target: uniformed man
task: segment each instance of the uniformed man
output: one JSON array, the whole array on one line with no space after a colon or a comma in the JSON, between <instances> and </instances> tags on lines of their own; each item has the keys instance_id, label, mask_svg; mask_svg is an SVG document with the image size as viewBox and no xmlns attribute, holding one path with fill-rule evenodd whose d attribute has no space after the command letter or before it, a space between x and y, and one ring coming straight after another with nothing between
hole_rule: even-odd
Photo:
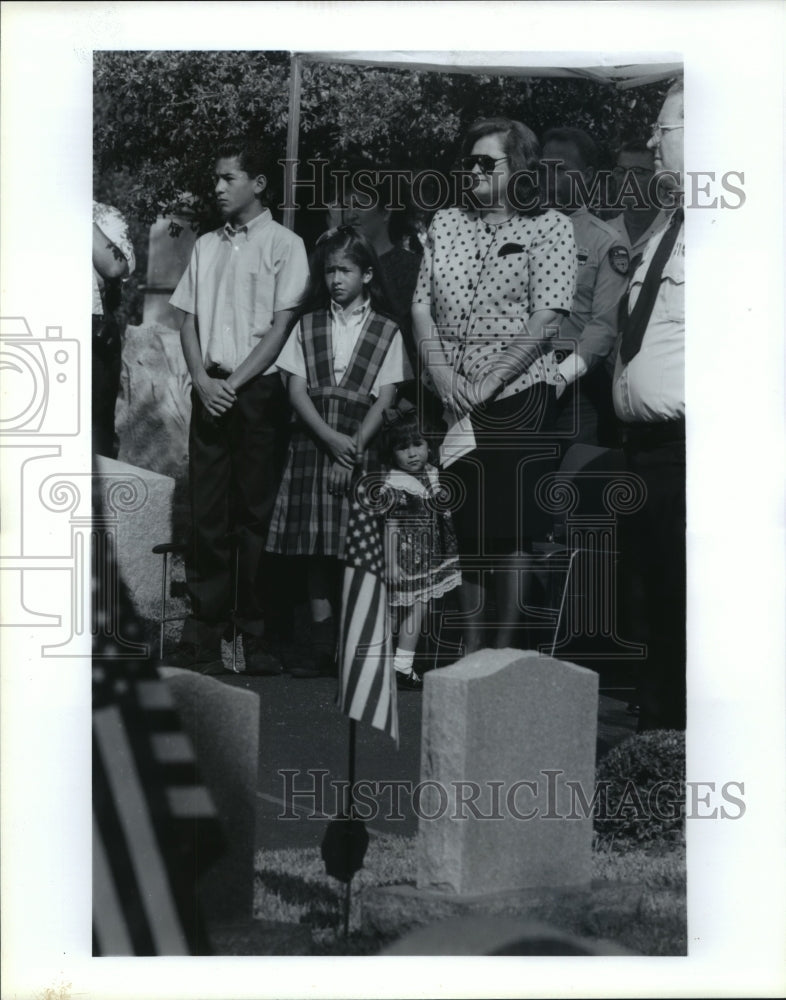
<instances>
[{"instance_id":1,"label":"uniformed man","mask_svg":"<svg viewBox=\"0 0 786 1000\"><path fill-rule=\"evenodd\" d=\"M627 241L612 227L592 214L584 201L597 169L598 157L597 147L589 135L580 129L565 127L548 130L542 142L548 202L571 218L577 250L578 272L571 314L563 319L560 328L559 370L566 386L561 392L558 387L559 407L556 429L562 439L563 451L572 443L613 444L615 426L611 404L610 373L604 363L613 351L617 336L617 317L619 301L626 288L629 265Z\"/></svg>"},{"instance_id":2,"label":"uniformed man","mask_svg":"<svg viewBox=\"0 0 786 1000\"><path fill-rule=\"evenodd\" d=\"M640 477L646 487L643 508L623 520L622 551L627 611L626 638L647 643L647 655L639 683L640 731L655 728L684 728L686 709L685 684L686 651L685 618L686 613L684 319L684 228L680 184L673 178L683 173L683 90L681 80L668 91L650 140L656 171L664 170L662 190L672 182L675 208L666 224L647 244L640 264L633 272L627 297L623 302L620 340L613 382L614 408L623 429L623 443L627 469Z\"/></svg>"},{"instance_id":3,"label":"uniformed man","mask_svg":"<svg viewBox=\"0 0 786 1000\"><path fill-rule=\"evenodd\" d=\"M651 237L662 228L669 216L651 197L651 185L655 172L654 155L648 144L642 141L630 141L620 148L612 174L615 187L615 198L622 202L622 211L608 222L627 242L632 262L640 258Z\"/></svg>"}]
</instances>

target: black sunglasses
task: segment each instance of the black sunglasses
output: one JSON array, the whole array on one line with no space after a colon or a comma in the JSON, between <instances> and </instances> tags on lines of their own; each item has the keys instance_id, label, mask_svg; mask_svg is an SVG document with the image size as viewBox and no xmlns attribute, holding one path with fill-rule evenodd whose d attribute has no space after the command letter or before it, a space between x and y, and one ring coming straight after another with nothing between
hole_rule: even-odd
<instances>
[{"instance_id":1,"label":"black sunglasses","mask_svg":"<svg viewBox=\"0 0 786 1000\"><path fill-rule=\"evenodd\" d=\"M479 166L481 170L485 175L493 172L497 164L509 159L505 156L496 159L488 154L472 154L462 158L460 162L462 169L468 171L472 171L475 166Z\"/></svg>"}]
</instances>

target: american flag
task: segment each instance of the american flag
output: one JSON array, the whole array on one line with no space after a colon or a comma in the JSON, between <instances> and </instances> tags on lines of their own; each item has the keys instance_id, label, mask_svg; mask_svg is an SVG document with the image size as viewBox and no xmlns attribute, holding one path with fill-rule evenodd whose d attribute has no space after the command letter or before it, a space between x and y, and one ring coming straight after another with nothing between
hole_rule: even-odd
<instances>
[{"instance_id":1,"label":"american flag","mask_svg":"<svg viewBox=\"0 0 786 1000\"><path fill-rule=\"evenodd\" d=\"M210 946L198 902L198 878L221 853L223 839L213 801L200 779L191 743L182 729L168 688L146 661L95 662L93 672L93 954L103 956L211 954Z\"/></svg>"},{"instance_id":2,"label":"american flag","mask_svg":"<svg viewBox=\"0 0 786 1000\"><path fill-rule=\"evenodd\" d=\"M346 565L344 572L339 650L340 679L339 708L352 719L365 722L388 733L398 743L398 723L396 685L392 662L393 654L386 586L384 580L384 519L376 498L369 495L369 482L361 481L354 492L348 520L344 557Z\"/></svg>"},{"instance_id":3,"label":"american flag","mask_svg":"<svg viewBox=\"0 0 786 1000\"><path fill-rule=\"evenodd\" d=\"M194 749L183 728L168 687L148 659L123 657L124 647L110 626L120 624L119 636L140 637L126 586L121 582L116 594L110 585L118 576L112 547L95 544L93 552L92 774L93 838L93 955L98 956L207 955L212 953L199 896L199 880L225 849L225 840L215 806L199 774ZM101 523L100 496L94 495L94 523Z\"/></svg>"}]
</instances>

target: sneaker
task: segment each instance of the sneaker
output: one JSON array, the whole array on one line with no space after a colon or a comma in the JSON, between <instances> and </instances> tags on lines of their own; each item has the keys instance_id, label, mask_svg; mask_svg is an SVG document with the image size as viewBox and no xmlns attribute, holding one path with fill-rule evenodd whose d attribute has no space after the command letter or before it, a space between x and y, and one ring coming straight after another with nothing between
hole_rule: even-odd
<instances>
[{"instance_id":1,"label":"sneaker","mask_svg":"<svg viewBox=\"0 0 786 1000\"><path fill-rule=\"evenodd\" d=\"M205 674L223 673L224 670L220 647L207 647L188 642L181 642L172 653L161 661L161 666L169 666Z\"/></svg>"},{"instance_id":2,"label":"sneaker","mask_svg":"<svg viewBox=\"0 0 786 1000\"><path fill-rule=\"evenodd\" d=\"M252 676L275 676L283 673L283 667L280 661L270 653L268 645L262 638L243 631L241 638L245 663L245 670L241 672Z\"/></svg>"},{"instance_id":3,"label":"sneaker","mask_svg":"<svg viewBox=\"0 0 786 1000\"><path fill-rule=\"evenodd\" d=\"M423 691L423 679L413 669L410 672L406 674L400 671L396 671L396 683L399 690Z\"/></svg>"}]
</instances>

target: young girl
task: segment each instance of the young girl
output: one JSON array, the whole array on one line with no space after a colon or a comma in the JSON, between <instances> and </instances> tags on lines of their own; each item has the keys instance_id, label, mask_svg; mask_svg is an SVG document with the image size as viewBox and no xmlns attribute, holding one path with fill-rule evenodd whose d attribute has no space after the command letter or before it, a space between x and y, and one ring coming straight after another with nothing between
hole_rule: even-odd
<instances>
[{"instance_id":1,"label":"young girl","mask_svg":"<svg viewBox=\"0 0 786 1000\"><path fill-rule=\"evenodd\" d=\"M301 676L334 673L335 632L333 606L338 595L339 559L345 539L349 489L359 475L376 465L373 443L381 425L383 410L395 403L396 385L412 377L400 333L390 314L375 252L366 239L349 226L328 232L319 242L310 262L311 277L300 318L279 356L277 366L287 377L288 395L296 417L285 471L273 512L267 543L268 551L308 557L307 584L313 625L312 642L316 659L313 667L291 671Z\"/></svg>"},{"instance_id":2,"label":"young girl","mask_svg":"<svg viewBox=\"0 0 786 1000\"><path fill-rule=\"evenodd\" d=\"M461 583L456 539L449 511L446 506L437 471L429 462L428 445L420 430L415 408L403 400L397 410L385 412L382 438L383 458L391 468L385 479L386 505L385 561L389 603L392 607L402 609L394 663L398 688L421 690L423 680L413 669L414 657L424 615L431 600L442 596Z\"/></svg>"}]
</instances>

